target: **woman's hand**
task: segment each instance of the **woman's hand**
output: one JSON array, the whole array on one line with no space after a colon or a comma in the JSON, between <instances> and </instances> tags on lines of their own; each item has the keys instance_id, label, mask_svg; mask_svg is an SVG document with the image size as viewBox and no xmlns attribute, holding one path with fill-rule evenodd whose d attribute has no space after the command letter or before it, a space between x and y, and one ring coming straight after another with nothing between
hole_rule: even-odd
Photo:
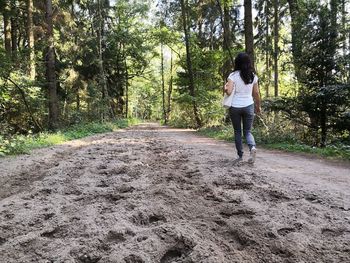
<instances>
[{"instance_id":1,"label":"woman's hand","mask_svg":"<svg viewBox=\"0 0 350 263\"><path fill-rule=\"evenodd\" d=\"M260 115L261 115L261 107L259 106L257 107L255 107L255 114Z\"/></svg>"}]
</instances>

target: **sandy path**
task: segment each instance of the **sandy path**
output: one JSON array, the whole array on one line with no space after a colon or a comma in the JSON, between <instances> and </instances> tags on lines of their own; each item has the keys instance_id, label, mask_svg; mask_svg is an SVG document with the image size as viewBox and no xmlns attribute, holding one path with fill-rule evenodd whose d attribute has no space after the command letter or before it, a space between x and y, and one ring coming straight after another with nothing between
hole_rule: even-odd
<instances>
[{"instance_id":1,"label":"sandy path","mask_svg":"<svg viewBox=\"0 0 350 263\"><path fill-rule=\"evenodd\" d=\"M61 262L104 263L108 262L135 263L176 263L288 262L350 262L350 166L278 152L260 150L255 166L244 163L239 166L232 166L234 153L232 144L211 140L184 130L163 128L153 124L146 124L117 132L94 136L55 147L37 150L30 155L0 159L0 262Z\"/></svg>"}]
</instances>

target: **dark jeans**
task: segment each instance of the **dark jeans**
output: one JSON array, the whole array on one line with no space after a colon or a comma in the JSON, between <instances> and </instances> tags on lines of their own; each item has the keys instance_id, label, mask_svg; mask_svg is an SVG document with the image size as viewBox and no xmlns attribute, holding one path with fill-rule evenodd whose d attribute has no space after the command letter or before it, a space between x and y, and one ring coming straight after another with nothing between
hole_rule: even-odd
<instances>
[{"instance_id":1,"label":"dark jeans","mask_svg":"<svg viewBox=\"0 0 350 263\"><path fill-rule=\"evenodd\" d=\"M229 109L230 116L234 130L235 143L237 151L238 156L241 157L243 156L242 135L241 123L243 122L243 132L250 150L254 145L255 147L255 141L251 131L254 118L254 104L248 106L243 108L239 108L231 107Z\"/></svg>"}]
</instances>

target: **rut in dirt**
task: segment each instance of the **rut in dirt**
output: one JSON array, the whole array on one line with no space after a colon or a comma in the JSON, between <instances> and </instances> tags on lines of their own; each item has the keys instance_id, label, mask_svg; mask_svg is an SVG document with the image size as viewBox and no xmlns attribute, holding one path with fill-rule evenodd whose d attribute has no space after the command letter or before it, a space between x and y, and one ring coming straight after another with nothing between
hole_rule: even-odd
<instances>
[{"instance_id":1,"label":"rut in dirt","mask_svg":"<svg viewBox=\"0 0 350 263\"><path fill-rule=\"evenodd\" d=\"M269 174L257 164L253 166L246 163L236 167L232 163L234 152L220 152L221 145L210 139L201 144L201 138L188 131L171 129L152 124L146 124L116 132L92 137L46 151L37 151L41 157L31 161L29 155L22 165L0 176L4 186L1 191L0 214L0 262L119 262L164 263L179 262L190 263L205 262L209 263L254 262L350 262L350 216L348 208L340 205L335 196L325 195L322 191L314 193L293 182L280 183L272 180Z\"/></svg>"}]
</instances>

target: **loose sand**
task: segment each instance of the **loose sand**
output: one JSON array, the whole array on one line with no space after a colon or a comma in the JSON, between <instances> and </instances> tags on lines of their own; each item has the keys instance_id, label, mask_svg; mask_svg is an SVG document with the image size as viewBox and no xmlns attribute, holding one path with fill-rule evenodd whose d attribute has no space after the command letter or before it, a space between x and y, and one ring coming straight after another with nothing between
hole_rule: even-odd
<instances>
[{"instance_id":1,"label":"loose sand","mask_svg":"<svg viewBox=\"0 0 350 263\"><path fill-rule=\"evenodd\" d=\"M245 162L238 166L232 165L235 154L233 143L221 142L199 136L192 131L161 127L155 124L144 124L132 128L74 141L58 146L34 151L29 155L0 159L0 262L17 262L146 263L179 263L288 262L293 263L328 262L350 262L350 165L331 162L309 157L259 149L256 162L253 166Z\"/></svg>"}]
</instances>

